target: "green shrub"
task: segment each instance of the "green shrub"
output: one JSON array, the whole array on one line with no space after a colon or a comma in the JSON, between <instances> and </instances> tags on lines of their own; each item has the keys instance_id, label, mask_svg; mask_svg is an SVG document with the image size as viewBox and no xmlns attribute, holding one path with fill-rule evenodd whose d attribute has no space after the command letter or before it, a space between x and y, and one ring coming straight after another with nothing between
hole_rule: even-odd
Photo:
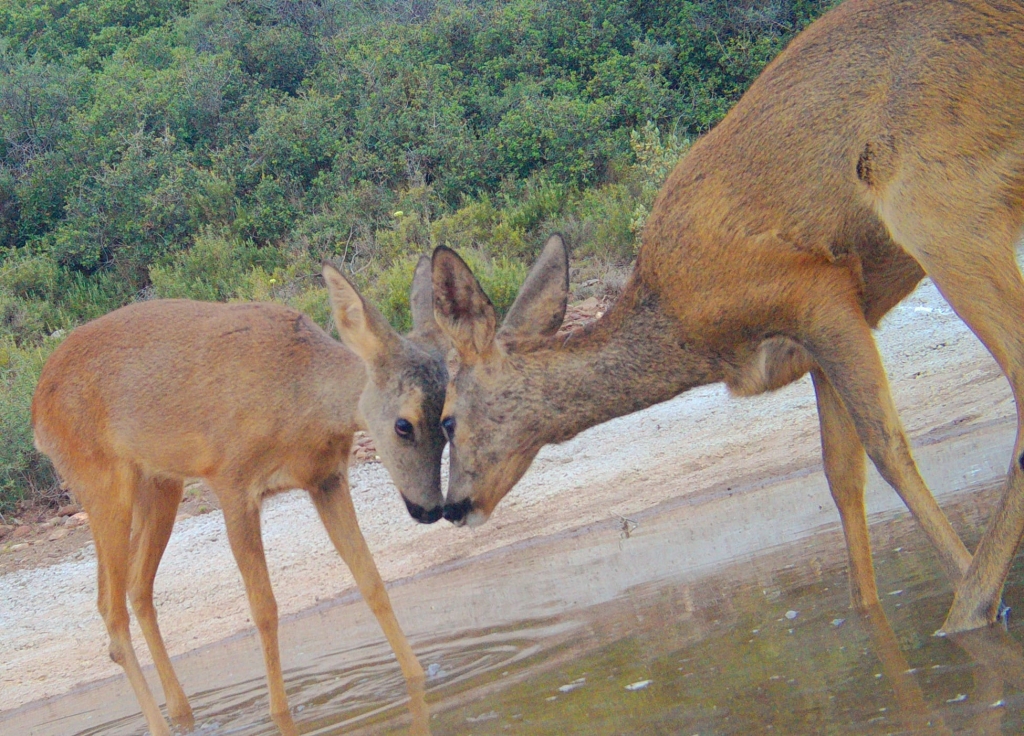
<instances>
[{"instance_id":1,"label":"green shrub","mask_svg":"<svg viewBox=\"0 0 1024 736\"><path fill-rule=\"evenodd\" d=\"M482 246L490 241L494 227L499 223L500 213L494 206L489 196L484 195L476 200L466 200L458 210L451 214L443 217L432 223L432 233L434 241L437 245L445 245L456 250Z\"/></svg>"},{"instance_id":2,"label":"green shrub","mask_svg":"<svg viewBox=\"0 0 1024 736\"><path fill-rule=\"evenodd\" d=\"M383 229L375 231L375 237L379 256L385 264L400 261L410 255L428 252L431 248L431 229L425 218L418 213L408 213L398 209L395 213L396 221L392 229Z\"/></svg>"},{"instance_id":3,"label":"green shrub","mask_svg":"<svg viewBox=\"0 0 1024 736\"><path fill-rule=\"evenodd\" d=\"M41 347L19 347L9 338L0 337L0 439L0 503L0 514L13 512L18 502L28 498L38 500L54 493L60 485L50 461L34 449L31 422L31 399L45 360L59 343L58 339L47 339Z\"/></svg>"},{"instance_id":4,"label":"green shrub","mask_svg":"<svg viewBox=\"0 0 1024 736\"><path fill-rule=\"evenodd\" d=\"M605 262L628 263L635 255L637 247L637 233L634 229L634 219L639 200L632 195L628 187L622 184L613 184L596 189L587 190L583 195L577 209L581 225L579 239L576 244L576 254L583 257L592 256Z\"/></svg>"},{"instance_id":5,"label":"green shrub","mask_svg":"<svg viewBox=\"0 0 1024 736\"><path fill-rule=\"evenodd\" d=\"M366 298L377 307L394 328L403 334L411 330L412 326L409 298L415 267L419 256L405 258L395 262L389 267L377 275L371 286L364 291Z\"/></svg>"},{"instance_id":6,"label":"green shrub","mask_svg":"<svg viewBox=\"0 0 1024 736\"><path fill-rule=\"evenodd\" d=\"M569 192L567 188L561 185L545 181L531 181L519 196L506 198L506 207L502 214L502 220L512 228L523 232L532 230L544 221L552 219L561 211Z\"/></svg>"},{"instance_id":7,"label":"green shrub","mask_svg":"<svg viewBox=\"0 0 1024 736\"><path fill-rule=\"evenodd\" d=\"M89 275L78 272L62 271L59 289L60 293L57 303L60 315L55 327L69 329L76 325L99 317L132 301L137 294L132 282L119 274L116 269L108 268Z\"/></svg>"},{"instance_id":8,"label":"green shrub","mask_svg":"<svg viewBox=\"0 0 1024 736\"><path fill-rule=\"evenodd\" d=\"M478 249L466 249L458 251L469 266L494 305L500 320L514 301L529 269L523 262L502 257L493 257ZM362 291L400 333L407 333L412 327L409 298L415 267L419 256L399 260L376 276L370 285Z\"/></svg>"},{"instance_id":9,"label":"green shrub","mask_svg":"<svg viewBox=\"0 0 1024 736\"><path fill-rule=\"evenodd\" d=\"M513 303L528 272L527 266L521 261L500 257L492 257L482 251L468 250L459 253L473 272L485 292L491 300L500 321Z\"/></svg>"},{"instance_id":10,"label":"green shrub","mask_svg":"<svg viewBox=\"0 0 1024 736\"><path fill-rule=\"evenodd\" d=\"M284 263L285 255L282 251L270 248L261 248L250 242L245 242L222 233L208 231L196 237L192 247L176 255L166 263L151 266L149 270L150 280L155 296L162 298L185 298L209 301L224 301L237 296L243 286L250 271L257 267L271 269Z\"/></svg>"},{"instance_id":11,"label":"green shrub","mask_svg":"<svg viewBox=\"0 0 1024 736\"><path fill-rule=\"evenodd\" d=\"M37 344L42 340L43 336L56 329L55 325L59 322L59 313L56 307L49 302L40 299L20 298L0 289L0 336L7 336L19 345Z\"/></svg>"},{"instance_id":12,"label":"green shrub","mask_svg":"<svg viewBox=\"0 0 1024 736\"><path fill-rule=\"evenodd\" d=\"M59 276L59 267L51 257L45 254L25 254L7 258L0 266L0 289L8 291L15 296L22 298L33 298L46 299L53 298Z\"/></svg>"},{"instance_id":13,"label":"green shrub","mask_svg":"<svg viewBox=\"0 0 1024 736\"><path fill-rule=\"evenodd\" d=\"M290 230L298 214L295 198L287 181L271 176L266 176L259 182L245 206L239 210L239 215L234 227L262 244L270 244L280 241Z\"/></svg>"},{"instance_id":14,"label":"green shrub","mask_svg":"<svg viewBox=\"0 0 1024 736\"><path fill-rule=\"evenodd\" d=\"M630 131L630 147L636 160L635 172L644 193L645 204L649 205L670 173L689 149L692 142L688 137L681 138L674 133L663 133L653 122L648 121L643 127Z\"/></svg>"},{"instance_id":15,"label":"green shrub","mask_svg":"<svg viewBox=\"0 0 1024 736\"><path fill-rule=\"evenodd\" d=\"M440 219L431 225L434 244L447 246L456 249L477 249L508 258L522 257L530 253L526 231L519 223L527 221L544 211L542 206L536 203L525 208L529 215L520 210L497 210L488 197L484 196L480 200L467 202L454 213Z\"/></svg>"}]
</instances>

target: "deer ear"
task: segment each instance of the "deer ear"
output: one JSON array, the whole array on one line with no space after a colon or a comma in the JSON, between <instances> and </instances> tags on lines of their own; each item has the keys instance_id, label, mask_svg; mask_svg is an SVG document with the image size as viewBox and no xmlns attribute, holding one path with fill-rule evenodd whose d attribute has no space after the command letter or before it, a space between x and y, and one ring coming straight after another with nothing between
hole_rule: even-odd
<instances>
[{"instance_id":1,"label":"deer ear","mask_svg":"<svg viewBox=\"0 0 1024 736\"><path fill-rule=\"evenodd\" d=\"M569 282L568 252L562 237L556 234L549 237L540 256L531 269L516 299L502 323L499 334L518 337L547 336L555 334L562 324L567 305Z\"/></svg>"},{"instance_id":2,"label":"deer ear","mask_svg":"<svg viewBox=\"0 0 1024 736\"><path fill-rule=\"evenodd\" d=\"M419 259L414 274L410 296L410 308L413 326L411 337L430 344L439 348L443 346L444 337L435 318L434 311L432 272L432 260L430 256L422 255Z\"/></svg>"},{"instance_id":3,"label":"deer ear","mask_svg":"<svg viewBox=\"0 0 1024 736\"><path fill-rule=\"evenodd\" d=\"M365 301L353 285L331 263L323 262L323 276L327 287L335 321L341 341L367 364L376 364L391 352L398 335L375 307Z\"/></svg>"},{"instance_id":4,"label":"deer ear","mask_svg":"<svg viewBox=\"0 0 1024 736\"><path fill-rule=\"evenodd\" d=\"M492 304L467 265L455 252L443 245L435 249L432 259L432 276L434 313L437 324L450 340L464 362L472 362L489 351L494 344L496 315Z\"/></svg>"}]
</instances>

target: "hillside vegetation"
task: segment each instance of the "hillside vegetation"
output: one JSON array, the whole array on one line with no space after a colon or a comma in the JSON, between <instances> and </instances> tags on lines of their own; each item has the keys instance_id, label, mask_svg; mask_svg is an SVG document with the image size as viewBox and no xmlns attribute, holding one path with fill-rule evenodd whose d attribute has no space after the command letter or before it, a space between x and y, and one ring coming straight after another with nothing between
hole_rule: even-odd
<instances>
[{"instance_id":1,"label":"hillside vegetation","mask_svg":"<svg viewBox=\"0 0 1024 736\"><path fill-rule=\"evenodd\" d=\"M408 327L407 291L415 258L442 243L466 253L500 310L507 307L546 234L561 230L573 246L576 281L595 282L630 263L656 190L692 139L715 124L792 35L834 3L829 0L707 0L647 2L602 0L7 0L0 9L0 513L13 511L19 501L57 492L51 467L32 449L28 407L41 364L68 329L133 300L155 297L284 300L328 325L327 299L316 275L323 257L341 264L397 327Z\"/></svg>"}]
</instances>

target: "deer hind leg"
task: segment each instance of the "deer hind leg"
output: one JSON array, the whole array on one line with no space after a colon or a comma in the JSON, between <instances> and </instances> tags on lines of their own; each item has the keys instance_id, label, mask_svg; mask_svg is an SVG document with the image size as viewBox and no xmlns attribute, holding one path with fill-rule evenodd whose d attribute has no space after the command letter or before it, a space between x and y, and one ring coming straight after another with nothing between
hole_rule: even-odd
<instances>
[{"instance_id":1,"label":"deer hind leg","mask_svg":"<svg viewBox=\"0 0 1024 736\"><path fill-rule=\"evenodd\" d=\"M260 636L265 663L270 701L270 713L275 716L289 713L281 666L278 638L278 610L271 586L261 535L259 506L243 490L236 493L222 492L215 482L214 487L222 504L229 542L244 583L254 623Z\"/></svg>"},{"instance_id":2,"label":"deer hind leg","mask_svg":"<svg viewBox=\"0 0 1024 736\"><path fill-rule=\"evenodd\" d=\"M127 591L133 499L139 475L135 469L114 461L94 476L100 480L96 486L79 495L89 516L96 549L99 582L98 607L110 637L110 658L124 669L140 705L152 736L169 736L170 730L156 703L143 674L131 641L127 600Z\"/></svg>"},{"instance_id":3,"label":"deer hind leg","mask_svg":"<svg viewBox=\"0 0 1024 736\"><path fill-rule=\"evenodd\" d=\"M380 625L395 654L404 675L411 689L416 681L422 682L424 673L395 616L385 587L359 527L346 478L341 473L330 476L315 489L310 491L311 498L334 545L352 573L361 593Z\"/></svg>"},{"instance_id":4,"label":"deer hind leg","mask_svg":"<svg viewBox=\"0 0 1024 736\"><path fill-rule=\"evenodd\" d=\"M819 416L824 467L830 490L839 512L846 542L850 568L850 592L853 605L863 611L879 604L864 502L865 474L865 454L853 421L835 390L823 372L816 368L812 372Z\"/></svg>"},{"instance_id":5,"label":"deer hind leg","mask_svg":"<svg viewBox=\"0 0 1024 736\"><path fill-rule=\"evenodd\" d=\"M130 567L128 581L128 591L134 612L145 637L164 690L168 713L174 723L191 730L194 723L192 711L171 664L158 624L153 599L154 580L161 559L171 534L175 518L183 493L183 481L174 479L143 479L139 484L135 500L130 551Z\"/></svg>"},{"instance_id":6,"label":"deer hind leg","mask_svg":"<svg viewBox=\"0 0 1024 736\"><path fill-rule=\"evenodd\" d=\"M938 506L918 471L894 404L876 345L855 297L836 299L833 292L822 297L808 317L804 343L839 396L850 416L862 445L884 479L895 489L916 519L935 548L948 578L956 585L970 565L971 556ZM828 279L824 277L819 285L828 288Z\"/></svg>"},{"instance_id":7,"label":"deer hind leg","mask_svg":"<svg viewBox=\"0 0 1024 736\"><path fill-rule=\"evenodd\" d=\"M972 203L969 208L957 208L955 201L925 217L917 213L927 212L910 198L910 203L890 216L895 237L920 263L950 305L988 349L1008 379L1016 402L1018 425L1016 441L1003 495L976 551L972 565L960 585L943 629L949 633L977 628L993 621L997 613L1003 584L1024 530L1024 415L1021 408L1024 397L1024 283L1014 257L1014 244L1020 233L1021 214L986 203ZM978 222L987 213L987 222Z\"/></svg>"}]
</instances>

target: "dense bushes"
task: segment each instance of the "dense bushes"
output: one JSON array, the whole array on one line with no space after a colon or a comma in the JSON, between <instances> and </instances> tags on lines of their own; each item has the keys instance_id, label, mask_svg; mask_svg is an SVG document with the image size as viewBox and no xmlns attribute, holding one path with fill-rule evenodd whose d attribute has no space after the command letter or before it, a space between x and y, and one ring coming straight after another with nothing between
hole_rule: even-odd
<instances>
[{"instance_id":1,"label":"dense bushes","mask_svg":"<svg viewBox=\"0 0 1024 736\"><path fill-rule=\"evenodd\" d=\"M68 328L135 299L155 296L286 300L328 323L326 300L316 278L321 258L332 258L348 271L398 327L408 326L407 288L416 256L443 242L468 253L500 308L507 307L530 259L552 229L566 233L579 259L622 266L631 260L655 192L690 140L717 122L770 58L834 0L674 0L643 4L621 0L248 0L226 3L215 0L13 0L0 9L0 340L7 360L0 369L4 409L0 456L0 511L18 496L53 483L47 468L31 451L24 416L38 361Z\"/></svg>"}]
</instances>

